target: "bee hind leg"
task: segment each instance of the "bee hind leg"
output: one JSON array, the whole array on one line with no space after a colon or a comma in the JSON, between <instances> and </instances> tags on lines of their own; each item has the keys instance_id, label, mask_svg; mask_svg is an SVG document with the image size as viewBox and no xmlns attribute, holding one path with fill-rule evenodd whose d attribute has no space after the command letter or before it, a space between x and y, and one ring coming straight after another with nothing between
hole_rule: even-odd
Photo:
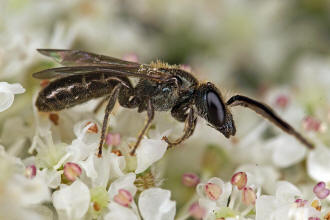
<instances>
[{"instance_id":1,"label":"bee hind leg","mask_svg":"<svg viewBox=\"0 0 330 220\"><path fill-rule=\"evenodd\" d=\"M105 132L106 132L109 115L113 108L118 98L119 92L122 87L122 84L117 84L119 85L116 85L110 94L110 95L106 97L109 98L108 104L107 104L104 116L104 118L102 126L101 137L98 150L98 157L101 157L102 155L102 149L105 138Z\"/></svg>"}]
</instances>

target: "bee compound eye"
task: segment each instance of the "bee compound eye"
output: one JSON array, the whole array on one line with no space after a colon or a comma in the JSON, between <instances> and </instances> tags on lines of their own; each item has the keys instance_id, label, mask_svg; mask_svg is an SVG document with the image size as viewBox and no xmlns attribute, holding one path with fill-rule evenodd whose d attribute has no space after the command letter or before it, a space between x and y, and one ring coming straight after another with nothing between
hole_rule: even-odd
<instances>
[{"instance_id":1,"label":"bee compound eye","mask_svg":"<svg viewBox=\"0 0 330 220\"><path fill-rule=\"evenodd\" d=\"M216 92L212 91L209 91L206 93L207 107L208 121L212 124L217 127L221 126L224 122L225 118L225 108L223 103L219 96Z\"/></svg>"}]
</instances>

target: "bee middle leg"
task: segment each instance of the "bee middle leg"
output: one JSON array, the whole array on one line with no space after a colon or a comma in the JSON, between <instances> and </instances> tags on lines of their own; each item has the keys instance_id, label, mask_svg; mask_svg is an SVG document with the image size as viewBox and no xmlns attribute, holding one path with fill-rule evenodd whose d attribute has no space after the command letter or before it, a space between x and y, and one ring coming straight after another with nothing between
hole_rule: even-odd
<instances>
[{"instance_id":1,"label":"bee middle leg","mask_svg":"<svg viewBox=\"0 0 330 220\"><path fill-rule=\"evenodd\" d=\"M185 124L184 131L183 135L176 140L172 141L169 140L165 135L162 139L166 142L168 143L168 148L170 148L176 145L178 145L190 137L193 133L195 129L197 121L197 118L194 112L193 108L189 108L188 106L183 105L178 107L174 107L171 112L172 116L179 121L183 122L184 120ZM190 111L187 114L186 111Z\"/></svg>"},{"instance_id":2,"label":"bee middle leg","mask_svg":"<svg viewBox=\"0 0 330 220\"><path fill-rule=\"evenodd\" d=\"M134 146L133 149L130 154L133 155L135 155L136 150L140 143L143 137L143 136L149 127L154 117L154 108L151 103L151 101L152 100L148 99L147 104L147 119L143 128L140 132L138 137L137 141Z\"/></svg>"}]
</instances>

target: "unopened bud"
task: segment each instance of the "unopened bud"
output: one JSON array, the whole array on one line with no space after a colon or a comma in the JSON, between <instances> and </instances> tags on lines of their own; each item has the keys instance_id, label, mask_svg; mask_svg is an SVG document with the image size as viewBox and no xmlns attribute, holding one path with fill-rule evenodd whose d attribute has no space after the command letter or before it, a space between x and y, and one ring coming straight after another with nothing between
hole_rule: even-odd
<instances>
[{"instance_id":1,"label":"unopened bud","mask_svg":"<svg viewBox=\"0 0 330 220\"><path fill-rule=\"evenodd\" d=\"M283 109L287 107L289 100L288 96L281 94L283 95L279 95L276 99L275 102L276 106L277 106Z\"/></svg>"},{"instance_id":2,"label":"unopened bud","mask_svg":"<svg viewBox=\"0 0 330 220\"><path fill-rule=\"evenodd\" d=\"M198 202L194 202L189 208L189 212L190 216L191 216L197 219L201 219L205 216L206 212L205 208L201 207Z\"/></svg>"}]
</instances>

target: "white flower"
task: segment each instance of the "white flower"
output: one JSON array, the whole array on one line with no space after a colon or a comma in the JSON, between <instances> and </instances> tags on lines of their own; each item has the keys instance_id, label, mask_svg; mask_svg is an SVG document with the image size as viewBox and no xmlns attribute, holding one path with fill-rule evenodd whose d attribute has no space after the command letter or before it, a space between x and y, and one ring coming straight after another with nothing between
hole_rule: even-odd
<instances>
[{"instance_id":1,"label":"white flower","mask_svg":"<svg viewBox=\"0 0 330 220\"><path fill-rule=\"evenodd\" d=\"M36 145L37 154L36 159L37 166L40 168L48 168L56 170L57 169L64 163L68 156L65 150L67 145L64 143L54 143L53 139L50 132L48 132L48 135L42 139L37 136L35 136L33 145Z\"/></svg>"},{"instance_id":2,"label":"white flower","mask_svg":"<svg viewBox=\"0 0 330 220\"><path fill-rule=\"evenodd\" d=\"M136 178L135 173L129 173L121 177L120 177L111 184L108 192L110 200L108 207L110 212L105 215L105 219L128 219L126 220L133 219L140 219L138 213L136 205L133 199L136 193L137 189L134 183ZM120 197L120 195L123 196L125 197ZM124 194L121 193L124 192Z\"/></svg>"},{"instance_id":3,"label":"white flower","mask_svg":"<svg viewBox=\"0 0 330 220\"><path fill-rule=\"evenodd\" d=\"M138 220L140 219L136 213L132 210L131 209L118 204L113 202L108 205L110 212L107 213L104 217L105 220L119 220L117 219L124 220Z\"/></svg>"},{"instance_id":4,"label":"white flower","mask_svg":"<svg viewBox=\"0 0 330 220\"><path fill-rule=\"evenodd\" d=\"M140 144L136 151L137 163L137 168L135 171L136 174L142 173L144 171L150 166L157 161L162 158L165 153L167 149L167 144L166 142L159 139L143 139Z\"/></svg>"},{"instance_id":5,"label":"white flower","mask_svg":"<svg viewBox=\"0 0 330 220\"><path fill-rule=\"evenodd\" d=\"M174 219L175 214L176 210L176 204L175 202L170 200L171 195L170 191L158 188L151 188L142 192L140 196L138 201L140 213L144 220L169 220Z\"/></svg>"},{"instance_id":6,"label":"white flower","mask_svg":"<svg viewBox=\"0 0 330 220\"><path fill-rule=\"evenodd\" d=\"M256 220L270 220L293 219L307 219L310 217L320 217L321 214L306 201L306 203L301 203L297 202L303 197L301 193L297 187L290 183L285 181L281 181L283 182L278 182L277 188L275 196L262 195L256 201Z\"/></svg>"},{"instance_id":7,"label":"white flower","mask_svg":"<svg viewBox=\"0 0 330 220\"><path fill-rule=\"evenodd\" d=\"M133 173L129 173L124 176L120 177L111 184L109 190L109 196L111 200L112 200L119 191L120 189L124 189L130 192L132 196L134 196L137 190L136 186L134 184L135 178L136 180L136 175Z\"/></svg>"},{"instance_id":8,"label":"white flower","mask_svg":"<svg viewBox=\"0 0 330 220\"><path fill-rule=\"evenodd\" d=\"M307 159L307 171L310 177L317 181L321 181L330 182L330 149L327 147L321 145L316 147L316 149L311 151L308 156Z\"/></svg>"},{"instance_id":9,"label":"white flower","mask_svg":"<svg viewBox=\"0 0 330 220\"><path fill-rule=\"evenodd\" d=\"M15 94L20 94L25 92L25 90L19 83L11 84L10 84L6 82L0 82L0 112L1 112L9 108L13 103Z\"/></svg>"},{"instance_id":10,"label":"white flower","mask_svg":"<svg viewBox=\"0 0 330 220\"><path fill-rule=\"evenodd\" d=\"M92 187L99 186L106 186L108 183L108 181L124 175L123 171L126 165L125 156L118 156L108 151L104 151L101 158L100 158L93 152L87 159L83 161L79 161L78 163L82 168L85 172L87 177L90 179Z\"/></svg>"},{"instance_id":11,"label":"white flower","mask_svg":"<svg viewBox=\"0 0 330 220\"><path fill-rule=\"evenodd\" d=\"M22 162L19 158L13 157L7 154L4 150L2 146L0 146L0 183L1 187L0 194L0 219L45 219L36 209L41 207L41 203L46 202L50 200L50 192L47 186L42 178L35 176L33 178L29 178L25 176L25 168Z\"/></svg>"},{"instance_id":12,"label":"white flower","mask_svg":"<svg viewBox=\"0 0 330 220\"><path fill-rule=\"evenodd\" d=\"M246 172L248 177L248 181L247 185L261 186L267 193L271 193L275 191L276 183L280 176L280 174L274 167L265 165L245 164L246 165L242 165L236 169L236 172L241 171Z\"/></svg>"},{"instance_id":13,"label":"white flower","mask_svg":"<svg viewBox=\"0 0 330 220\"><path fill-rule=\"evenodd\" d=\"M83 219L88 210L90 202L90 193L88 187L82 182L78 179L69 186L65 185L61 185L61 188L53 193L53 204L57 211L59 215L59 219L63 220L65 219L69 220L74 219Z\"/></svg>"},{"instance_id":14,"label":"white flower","mask_svg":"<svg viewBox=\"0 0 330 220\"><path fill-rule=\"evenodd\" d=\"M226 207L227 205L228 200L232 192L232 185L229 183L224 183L220 178L214 177L207 181L207 183L201 183L197 185L196 190L200 198L199 199L199 205L204 208L206 209L206 214L203 219L213 218L211 217L214 216L215 211L219 210L222 207Z\"/></svg>"},{"instance_id":15,"label":"white flower","mask_svg":"<svg viewBox=\"0 0 330 220\"><path fill-rule=\"evenodd\" d=\"M307 150L305 146L304 146L294 138L285 133L284 133L270 140L266 143L267 147L272 150L272 160L275 166L277 166L281 168L285 168L295 164L299 162L305 158Z\"/></svg>"}]
</instances>

